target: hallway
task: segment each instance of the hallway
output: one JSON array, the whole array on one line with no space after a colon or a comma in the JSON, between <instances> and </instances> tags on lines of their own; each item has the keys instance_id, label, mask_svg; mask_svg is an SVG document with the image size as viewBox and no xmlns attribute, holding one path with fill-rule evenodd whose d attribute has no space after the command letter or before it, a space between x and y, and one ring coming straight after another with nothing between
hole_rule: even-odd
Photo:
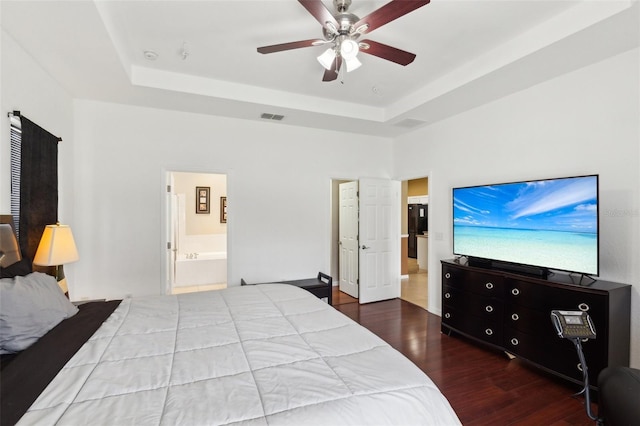
<instances>
[{"instance_id":1,"label":"hallway","mask_svg":"<svg viewBox=\"0 0 640 426\"><path fill-rule=\"evenodd\" d=\"M417 259L412 258L408 258L408 273L409 277L401 280L401 299L416 305L426 310L428 297L427 280L428 272L424 269L418 269Z\"/></svg>"}]
</instances>

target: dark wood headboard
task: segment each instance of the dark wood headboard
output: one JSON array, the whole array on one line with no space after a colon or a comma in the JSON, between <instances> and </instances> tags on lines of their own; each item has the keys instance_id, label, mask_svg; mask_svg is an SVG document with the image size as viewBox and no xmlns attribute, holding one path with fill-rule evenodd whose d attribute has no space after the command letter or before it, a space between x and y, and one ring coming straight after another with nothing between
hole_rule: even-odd
<instances>
[{"instance_id":1,"label":"dark wood headboard","mask_svg":"<svg viewBox=\"0 0 640 426\"><path fill-rule=\"evenodd\" d=\"M0 215L0 223L9 224L10 224L15 234L15 229L13 221L13 216L11 215Z\"/></svg>"}]
</instances>

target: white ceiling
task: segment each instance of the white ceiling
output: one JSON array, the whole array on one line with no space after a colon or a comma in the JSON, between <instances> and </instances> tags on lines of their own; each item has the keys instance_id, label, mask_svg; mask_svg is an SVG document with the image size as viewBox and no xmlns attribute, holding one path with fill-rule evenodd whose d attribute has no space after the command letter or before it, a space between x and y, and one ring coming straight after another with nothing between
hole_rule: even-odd
<instances>
[{"instance_id":1,"label":"white ceiling","mask_svg":"<svg viewBox=\"0 0 640 426\"><path fill-rule=\"evenodd\" d=\"M44 67L74 97L257 120L262 112L285 114L284 120L273 125L296 125L392 137L493 100L561 74L638 46L638 1L634 0L437 0L364 36L417 54L415 62L404 67L370 55L359 54L363 66L333 82L321 82L324 69L315 58L327 48L318 46L262 55L255 50L260 46L322 37L320 24L295 0L106 1L15 1L1 0L2 28ZM388 2L355 0L348 11L362 17ZM159 55L155 62L145 59L143 52L151 49ZM333 11L331 0L324 0L324 4ZM184 46L189 55L184 60L181 53Z\"/></svg>"}]
</instances>

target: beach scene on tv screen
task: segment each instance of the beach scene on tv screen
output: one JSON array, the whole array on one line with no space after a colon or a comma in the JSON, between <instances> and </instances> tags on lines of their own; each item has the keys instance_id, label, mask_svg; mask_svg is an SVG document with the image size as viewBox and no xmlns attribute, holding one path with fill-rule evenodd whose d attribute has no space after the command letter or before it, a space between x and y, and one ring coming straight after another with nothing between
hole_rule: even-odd
<instances>
[{"instance_id":1,"label":"beach scene on tv screen","mask_svg":"<svg viewBox=\"0 0 640 426\"><path fill-rule=\"evenodd\" d=\"M453 192L454 254L492 259L588 274L598 274L598 257L597 176L579 177L461 188L455 188Z\"/></svg>"}]
</instances>

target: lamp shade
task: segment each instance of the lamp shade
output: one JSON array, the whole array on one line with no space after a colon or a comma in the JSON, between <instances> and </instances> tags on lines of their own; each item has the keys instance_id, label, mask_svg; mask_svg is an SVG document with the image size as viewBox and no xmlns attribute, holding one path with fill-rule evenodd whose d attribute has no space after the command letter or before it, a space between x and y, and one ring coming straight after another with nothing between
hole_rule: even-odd
<instances>
[{"instance_id":1,"label":"lamp shade","mask_svg":"<svg viewBox=\"0 0 640 426\"><path fill-rule=\"evenodd\" d=\"M324 53L317 57L317 58L320 63L325 69L330 70L334 61L336 57L336 54L333 48L328 48Z\"/></svg>"},{"instance_id":2,"label":"lamp shade","mask_svg":"<svg viewBox=\"0 0 640 426\"><path fill-rule=\"evenodd\" d=\"M360 67L362 64L356 57L352 57L350 58L345 58L346 69L348 73Z\"/></svg>"},{"instance_id":3,"label":"lamp shade","mask_svg":"<svg viewBox=\"0 0 640 426\"><path fill-rule=\"evenodd\" d=\"M34 264L44 266L56 266L77 261L79 257L71 229L68 225L63 225L58 224L54 225L47 225L44 231L33 261Z\"/></svg>"},{"instance_id":4,"label":"lamp shade","mask_svg":"<svg viewBox=\"0 0 640 426\"><path fill-rule=\"evenodd\" d=\"M340 48L341 56L346 59L350 59L356 57L359 51L359 47L358 43L350 39L346 39L340 44Z\"/></svg>"},{"instance_id":5,"label":"lamp shade","mask_svg":"<svg viewBox=\"0 0 640 426\"><path fill-rule=\"evenodd\" d=\"M359 52L359 47L358 43L351 39L346 39L341 42L340 49L341 55L345 62L347 72L350 72L358 68L362 65L360 61L356 58Z\"/></svg>"}]
</instances>

